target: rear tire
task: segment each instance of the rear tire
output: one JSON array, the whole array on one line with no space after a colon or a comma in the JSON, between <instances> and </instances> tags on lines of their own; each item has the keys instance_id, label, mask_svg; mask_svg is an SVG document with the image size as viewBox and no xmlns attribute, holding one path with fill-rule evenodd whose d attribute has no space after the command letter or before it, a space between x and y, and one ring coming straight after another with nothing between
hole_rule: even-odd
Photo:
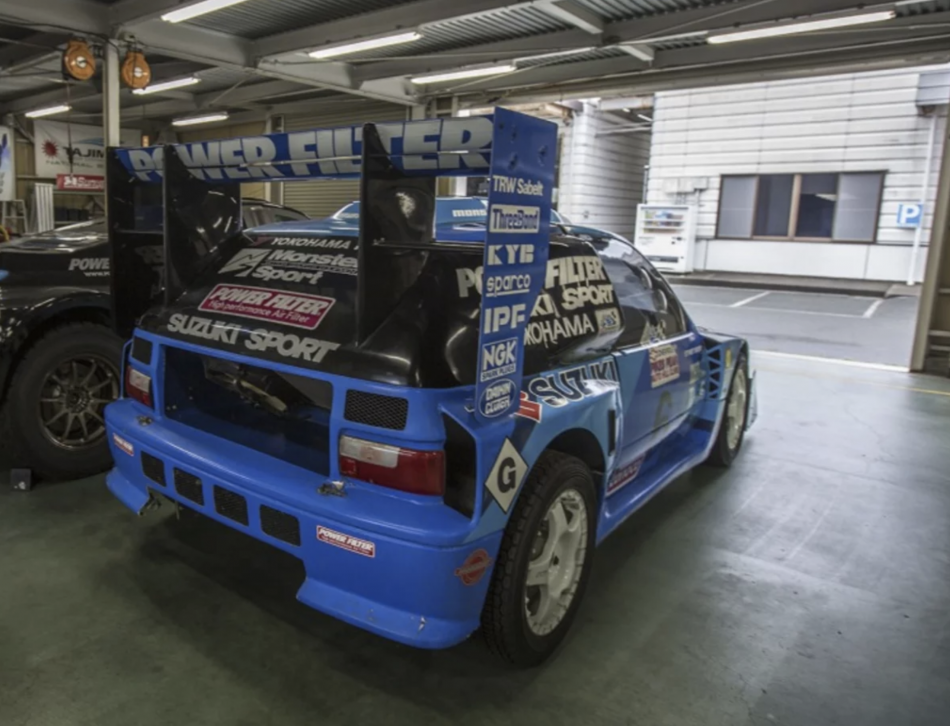
<instances>
[{"instance_id":1,"label":"rear tire","mask_svg":"<svg viewBox=\"0 0 950 726\"><path fill-rule=\"evenodd\" d=\"M748 415L749 399L749 383L747 357L745 353L741 353L739 357L726 400L726 405L715 444L707 460L707 464L722 468L730 467L742 447Z\"/></svg>"},{"instance_id":2,"label":"rear tire","mask_svg":"<svg viewBox=\"0 0 950 726\"><path fill-rule=\"evenodd\" d=\"M580 459L549 450L543 454L533 468L506 528L482 614L482 632L490 651L508 662L523 667L535 666L547 659L565 638L576 615L589 579L596 536L596 495L591 471Z\"/></svg>"},{"instance_id":3,"label":"rear tire","mask_svg":"<svg viewBox=\"0 0 950 726\"><path fill-rule=\"evenodd\" d=\"M10 386L7 413L19 464L32 469L42 476L59 480L80 478L105 470L112 465L102 414L103 407L120 395L122 377L120 373L122 341L106 327L92 323L73 323L54 328L33 344L20 361Z\"/></svg>"}]
</instances>

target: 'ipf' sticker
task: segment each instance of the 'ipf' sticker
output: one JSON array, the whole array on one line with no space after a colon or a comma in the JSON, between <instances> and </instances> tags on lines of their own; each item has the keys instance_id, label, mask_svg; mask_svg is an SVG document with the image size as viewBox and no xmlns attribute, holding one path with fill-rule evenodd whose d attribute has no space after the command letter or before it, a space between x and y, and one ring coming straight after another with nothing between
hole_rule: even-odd
<instances>
[{"instance_id":1,"label":"'ipf' sticker","mask_svg":"<svg viewBox=\"0 0 950 726\"><path fill-rule=\"evenodd\" d=\"M370 558L374 558L376 546L374 542L354 537L350 535L332 530L322 526L317 526L317 539L322 542Z\"/></svg>"},{"instance_id":2,"label":"'ipf' sticker","mask_svg":"<svg viewBox=\"0 0 950 726\"><path fill-rule=\"evenodd\" d=\"M130 456L134 456L134 447L132 443L119 436L120 435L113 433L113 440L117 448Z\"/></svg>"},{"instance_id":3,"label":"'ipf' sticker","mask_svg":"<svg viewBox=\"0 0 950 726\"><path fill-rule=\"evenodd\" d=\"M478 583L484 576L492 562L492 559L485 549L477 549L469 555L461 566L456 569L454 574L461 579L462 583L467 586L472 586Z\"/></svg>"}]
</instances>

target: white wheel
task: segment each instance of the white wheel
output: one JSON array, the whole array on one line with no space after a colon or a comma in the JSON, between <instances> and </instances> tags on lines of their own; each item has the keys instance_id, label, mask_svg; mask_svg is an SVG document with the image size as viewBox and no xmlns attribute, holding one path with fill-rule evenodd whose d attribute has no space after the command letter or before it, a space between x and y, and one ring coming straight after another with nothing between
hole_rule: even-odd
<instances>
[{"instance_id":1,"label":"white wheel","mask_svg":"<svg viewBox=\"0 0 950 726\"><path fill-rule=\"evenodd\" d=\"M535 635L542 636L549 634L562 622L575 597L584 567L588 536L588 521L586 504L580 493L574 489L567 489L560 494L550 506L533 540L525 587L525 610L528 626Z\"/></svg>"},{"instance_id":2,"label":"white wheel","mask_svg":"<svg viewBox=\"0 0 950 726\"><path fill-rule=\"evenodd\" d=\"M737 449L745 427L746 419L748 392L748 384L745 369L740 367L736 373L729 396L727 407L725 424L727 428L727 443L730 449Z\"/></svg>"}]
</instances>

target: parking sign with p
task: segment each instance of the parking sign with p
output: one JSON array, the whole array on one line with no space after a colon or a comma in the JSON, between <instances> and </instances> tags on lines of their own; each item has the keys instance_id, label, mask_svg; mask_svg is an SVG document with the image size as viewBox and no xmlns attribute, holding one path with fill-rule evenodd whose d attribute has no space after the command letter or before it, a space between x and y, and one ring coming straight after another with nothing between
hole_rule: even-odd
<instances>
[{"instance_id":1,"label":"parking sign with p","mask_svg":"<svg viewBox=\"0 0 950 726\"><path fill-rule=\"evenodd\" d=\"M915 229L920 226L923 215L923 208L921 204L902 204L898 206L897 219L897 223L898 227Z\"/></svg>"}]
</instances>

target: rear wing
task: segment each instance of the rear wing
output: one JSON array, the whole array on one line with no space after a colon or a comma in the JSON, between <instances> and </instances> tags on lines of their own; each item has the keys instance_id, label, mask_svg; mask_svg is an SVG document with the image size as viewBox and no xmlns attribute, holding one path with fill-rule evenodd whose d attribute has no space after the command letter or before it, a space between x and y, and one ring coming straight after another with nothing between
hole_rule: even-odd
<instances>
[{"instance_id":1,"label":"rear wing","mask_svg":"<svg viewBox=\"0 0 950 726\"><path fill-rule=\"evenodd\" d=\"M408 250L422 251L415 258L420 266L432 244L437 176L486 176L491 178L483 262L483 289L476 388L476 415L484 421L503 418L517 410L521 385L525 328L545 279L556 152L556 125L502 108L488 116L384 123L142 148L109 148L107 186L112 264L114 319L119 333L128 336L136 320L155 300L154 286L143 284L140 249L150 234L136 227L136 200L143 186L161 184L163 194L164 301L173 302L193 281L204 259L241 228L240 183L251 181L282 182L319 179L361 178L355 345L363 344L386 318L412 280L412 267L394 276L393 266L406 260Z\"/></svg>"}]
</instances>

